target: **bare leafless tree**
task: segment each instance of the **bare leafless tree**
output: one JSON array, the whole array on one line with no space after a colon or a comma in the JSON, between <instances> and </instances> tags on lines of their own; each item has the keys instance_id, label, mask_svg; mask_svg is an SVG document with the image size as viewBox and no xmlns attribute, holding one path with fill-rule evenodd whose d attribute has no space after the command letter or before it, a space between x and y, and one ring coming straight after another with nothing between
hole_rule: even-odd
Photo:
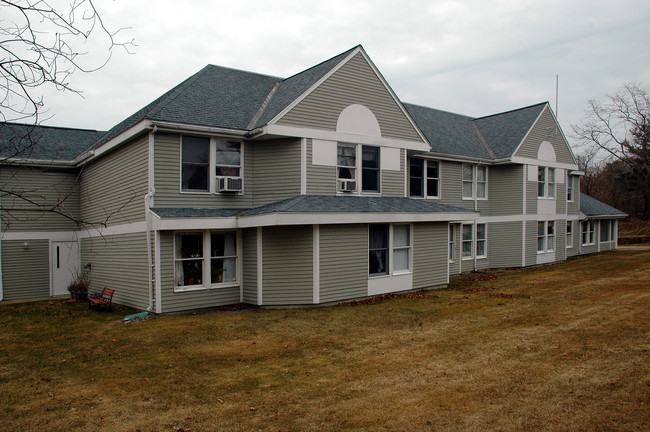
<instances>
[{"instance_id":1,"label":"bare leafless tree","mask_svg":"<svg viewBox=\"0 0 650 432\"><path fill-rule=\"evenodd\" d=\"M80 94L80 91L70 82L75 73L96 71L106 65L117 48L125 50L128 53L135 46L132 40L122 38L124 28L113 31L107 27L92 0L0 0L0 163L3 167L3 181L0 181L0 209L4 226L19 219L30 220L37 218L39 214L54 213L64 218L74 220L79 225L85 223L66 204L78 186L78 182L67 184L67 180L60 184L52 184L47 187L58 191L53 197L50 190L48 193L22 185L16 186L14 175L17 169L27 168L35 146L38 146L40 135L38 127L47 112L42 93L47 86L62 91ZM100 52L86 52L88 45L101 47ZM68 189L62 189L62 184L66 183Z\"/></svg>"},{"instance_id":2,"label":"bare leafless tree","mask_svg":"<svg viewBox=\"0 0 650 432\"><path fill-rule=\"evenodd\" d=\"M629 201L643 202L639 217L648 220L650 213L650 96L646 90L633 83L628 83L613 96L608 96L604 103L597 100L590 100L586 112L586 119L579 125L572 125L573 137L577 139L581 145L591 149L592 155L599 154L604 156L606 161L612 163L616 161L624 165L629 173L626 177L630 187L626 187Z\"/></svg>"}]
</instances>

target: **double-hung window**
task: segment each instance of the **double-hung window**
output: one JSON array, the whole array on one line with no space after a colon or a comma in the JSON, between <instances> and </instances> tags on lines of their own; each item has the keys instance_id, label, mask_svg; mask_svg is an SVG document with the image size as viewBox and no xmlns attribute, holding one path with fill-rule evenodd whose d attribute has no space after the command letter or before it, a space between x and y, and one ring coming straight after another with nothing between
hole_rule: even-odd
<instances>
[{"instance_id":1,"label":"double-hung window","mask_svg":"<svg viewBox=\"0 0 650 432\"><path fill-rule=\"evenodd\" d=\"M380 148L378 147L362 145L362 192L380 192Z\"/></svg>"},{"instance_id":2,"label":"double-hung window","mask_svg":"<svg viewBox=\"0 0 650 432\"><path fill-rule=\"evenodd\" d=\"M555 169L548 167L538 167L538 198L555 198L555 192L556 188L555 181Z\"/></svg>"},{"instance_id":3,"label":"double-hung window","mask_svg":"<svg viewBox=\"0 0 650 432\"><path fill-rule=\"evenodd\" d=\"M464 199L487 199L487 185L488 179L487 166L482 165L462 164L462 195Z\"/></svg>"},{"instance_id":4,"label":"double-hung window","mask_svg":"<svg viewBox=\"0 0 650 432\"><path fill-rule=\"evenodd\" d=\"M451 263L454 259L455 255L455 231L456 233L455 225L449 224L449 241L448 259Z\"/></svg>"},{"instance_id":5,"label":"double-hung window","mask_svg":"<svg viewBox=\"0 0 650 432\"><path fill-rule=\"evenodd\" d=\"M174 237L174 257L175 289L178 291L217 287L224 285L232 284L237 282L237 236L235 231L203 231L199 232L175 232Z\"/></svg>"},{"instance_id":6,"label":"double-hung window","mask_svg":"<svg viewBox=\"0 0 650 432\"><path fill-rule=\"evenodd\" d=\"M197 192L216 193L222 191L242 191L242 142L219 140L214 138L191 136L182 136L181 143L181 192ZM230 182L224 182L225 178Z\"/></svg>"},{"instance_id":7,"label":"double-hung window","mask_svg":"<svg viewBox=\"0 0 650 432\"><path fill-rule=\"evenodd\" d=\"M609 220L601 220L600 223L600 242L609 242L611 239L611 221Z\"/></svg>"},{"instance_id":8,"label":"double-hung window","mask_svg":"<svg viewBox=\"0 0 650 432\"><path fill-rule=\"evenodd\" d=\"M369 277L404 273L411 271L411 226L407 224L371 224L369 227Z\"/></svg>"},{"instance_id":9,"label":"double-hung window","mask_svg":"<svg viewBox=\"0 0 650 432\"><path fill-rule=\"evenodd\" d=\"M582 246L592 245L596 244L595 243L595 237L594 233L595 227L595 222L592 220L582 222L581 234L582 240Z\"/></svg>"},{"instance_id":10,"label":"double-hung window","mask_svg":"<svg viewBox=\"0 0 650 432\"><path fill-rule=\"evenodd\" d=\"M356 181L356 146L352 144L338 144L337 149L337 179L343 181Z\"/></svg>"},{"instance_id":11,"label":"double-hung window","mask_svg":"<svg viewBox=\"0 0 650 432\"><path fill-rule=\"evenodd\" d=\"M188 191L209 192L210 182L209 183L210 149L210 139L205 137L183 136L182 143L182 164L181 187L183 191Z\"/></svg>"},{"instance_id":12,"label":"double-hung window","mask_svg":"<svg viewBox=\"0 0 650 432\"><path fill-rule=\"evenodd\" d=\"M477 258L484 257L486 256L486 240L487 242L486 233L486 224L476 224L476 254Z\"/></svg>"},{"instance_id":13,"label":"double-hung window","mask_svg":"<svg viewBox=\"0 0 650 432\"><path fill-rule=\"evenodd\" d=\"M409 164L410 177L409 188L409 195L415 197L440 198L440 165L438 161L411 158Z\"/></svg>"},{"instance_id":14,"label":"double-hung window","mask_svg":"<svg viewBox=\"0 0 650 432\"><path fill-rule=\"evenodd\" d=\"M487 228L486 224L478 224L474 225L470 224L463 224L461 228L461 259L484 258L487 256Z\"/></svg>"},{"instance_id":15,"label":"double-hung window","mask_svg":"<svg viewBox=\"0 0 650 432\"><path fill-rule=\"evenodd\" d=\"M572 248L573 246L573 221L567 221L566 234L566 247L568 248Z\"/></svg>"},{"instance_id":16,"label":"double-hung window","mask_svg":"<svg viewBox=\"0 0 650 432\"><path fill-rule=\"evenodd\" d=\"M555 221L538 221L537 238L537 252L540 253L552 252L555 248Z\"/></svg>"},{"instance_id":17,"label":"double-hung window","mask_svg":"<svg viewBox=\"0 0 650 432\"><path fill-rule=\"evenodd\" d=\"M574 176L570 175L567 170L567 201L572 202L574 193L573 191L574 187Z\"/></svg>"}]
</instances>

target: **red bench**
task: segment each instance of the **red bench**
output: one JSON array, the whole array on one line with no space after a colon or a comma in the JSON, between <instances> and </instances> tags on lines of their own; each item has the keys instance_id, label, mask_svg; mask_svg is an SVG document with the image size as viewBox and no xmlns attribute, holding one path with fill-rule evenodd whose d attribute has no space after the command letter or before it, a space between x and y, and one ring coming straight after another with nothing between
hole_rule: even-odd
<instances>
[{"instance_id":1,"label":"red bench","mask_svg":"<svg viewBox=\"0 0 650 432\"><path fill-rule=\"evenodd\" d=\"M95 295L90 295L88 298L89 309L92 305L96 305L99 311L101 312L101 307L103 306L108 307L109 310L112 310L112 300L115 290L105 287L101 294Z\"/></svg>"}]
</instances>

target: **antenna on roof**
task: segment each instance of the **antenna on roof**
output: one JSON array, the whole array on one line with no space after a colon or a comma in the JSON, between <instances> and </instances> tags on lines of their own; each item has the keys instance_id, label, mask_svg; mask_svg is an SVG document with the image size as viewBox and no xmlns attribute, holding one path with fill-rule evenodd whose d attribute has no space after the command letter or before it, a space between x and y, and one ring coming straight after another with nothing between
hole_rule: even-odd
<instances>
[{"instance_id":1,"label":"antenna on roof","mask_svg":"<svg viewBox=\"0 0 650 432\"><path fill-rule=\"evenodd\" d=\"M556 120L558 117L558 102L559 84L559 75L560 74L556 75L556 88L555 107L555 112Z\"/></svg>"}]
</instances>

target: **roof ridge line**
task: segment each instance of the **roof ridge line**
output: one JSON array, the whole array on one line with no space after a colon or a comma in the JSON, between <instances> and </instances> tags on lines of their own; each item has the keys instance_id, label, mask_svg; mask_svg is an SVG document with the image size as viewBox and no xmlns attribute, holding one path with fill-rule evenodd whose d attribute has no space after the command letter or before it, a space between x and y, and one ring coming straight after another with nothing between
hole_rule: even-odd
<instances>
[{"instance_id":1,"label":"roof ridge line","mask_svg":"<svg viewBox=\"0 0 650 432\"><path fill-rule=\"evenodd\" d=\"M547 105L549 101L545 101L527 106L509 110L497 113L487 115L479 117L473 118L473 120L480 120L484 119L501 115L523 110L542 105Z\"/></svg>"},{"instance_id":2,"label":"roof ridge line","mask_svg":"<svg viewBox=\"0 0 650 432\"><path fill-rule=\"evenodd\" d=\"M266 110L271 100L277 91L281 84L282 80L278 80L275 84L258 109L256 113L247 125L247 129L249 130L255 126Z\"/></svg>"},{"instance_id":3,"label":"roof ridge line","mask_svg":"<svg viewBox=\"0 0 650 432\"><path fill-rule=\"evenodd\" d=\"M152 110L145 113L144 118L145 118L149 115L153 115L154 112L159 112L161 108L167 105L181 94L183 90L193 83L201 76L206 73L211 66L207 65L197 72L173 88L165 94L173 93L167 98L163 101L156 105ZM161 98L165 96L164 93ZM152 103L155 103L155 99Z\"/></svg>"},{"instance_id":4,"label":"roof ridge line","mask_svg":"<svg viewBox=\"0 0 650 432\"><path fill-rule=\"evenodd\" d=\"M335 55L310 67L292 75L283 79L282 78L282 82L286 81L304 73L315 68L320 66L325 63L332 60L337 57L342 56L349 53L358 48L362 46L359 44L341 53Z\"/></svg>"},{"instance_id":5,"label":"roof ridge line","mask_svg":"<svg viewBox=\"0 0 650 432\"><path fill-rule=\"evenodd\" d=\"M474 121L472 119L471 123L475 130L480 141L493 159L496 159L496 155L489 145L489 144Z\"/></svg>"},{"instance_id":6,"label":"roof ridge line","mask_svg":"<svg viewBox=\"0 0 650 432\"><path fill-rule=\"evenodd\" d=\"M450 111L440 109L427 106L423 105L406 102L402 102L403 105L408 105L416 107L421 108L432 110L448 114L450 114L467 118L471 120L477 119L475 117L468 115Z\"/></svg>"}]
</instances>

